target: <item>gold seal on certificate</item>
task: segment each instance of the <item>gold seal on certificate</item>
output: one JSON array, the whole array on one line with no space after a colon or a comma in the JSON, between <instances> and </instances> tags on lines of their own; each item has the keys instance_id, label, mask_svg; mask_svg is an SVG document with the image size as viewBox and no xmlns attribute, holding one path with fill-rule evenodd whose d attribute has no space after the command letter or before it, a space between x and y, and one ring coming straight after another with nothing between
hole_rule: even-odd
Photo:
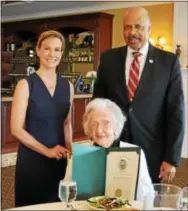
<instances>
[{"instance_id":1,"label":"gold seal on certificate","mask_svg":"<svg viewBox=\"0 0 188 211\"><path fill-rule=\"evenodd\" d=\"M115 192L114 196L115 195L117 197L121 197L122 195L122 190L120 189L116 189Z\"/></svg>"},{"instance_id":2,"label":"gold seal on certificate","mask_svg":"<svg viewBox=\"0 0 188 211\"><path fill-rule=\"evenodd\" d=\"M128 147L124 148L110 148L106 149L108 150L106 158L106 178L105 191L105 195L109 197L122 197L129 200L135 200L136 192L137 190L138 172L140 160L140 148L138 147Z\"/></svg>"}]
</instances>

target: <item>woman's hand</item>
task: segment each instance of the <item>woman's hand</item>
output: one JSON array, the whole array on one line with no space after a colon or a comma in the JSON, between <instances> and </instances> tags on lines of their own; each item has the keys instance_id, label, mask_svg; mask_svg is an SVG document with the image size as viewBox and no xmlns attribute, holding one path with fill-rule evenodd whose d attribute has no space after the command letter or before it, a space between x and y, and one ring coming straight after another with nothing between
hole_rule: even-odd
<instances>
[{"instance_id":1,"label":"woman's hand","mask_svg":"<svg viewBox=\"0 0 188 211\"><path fill-rule=\"evenodd\" d=\"M50 158L57 158L55 159L60 160L62 158L66 158L66 157L71 155L71 151L70 151L67 149L59 145L56 146L52 148L49 148L48 150L47 157Z\"/></svg>"}]
</instances>

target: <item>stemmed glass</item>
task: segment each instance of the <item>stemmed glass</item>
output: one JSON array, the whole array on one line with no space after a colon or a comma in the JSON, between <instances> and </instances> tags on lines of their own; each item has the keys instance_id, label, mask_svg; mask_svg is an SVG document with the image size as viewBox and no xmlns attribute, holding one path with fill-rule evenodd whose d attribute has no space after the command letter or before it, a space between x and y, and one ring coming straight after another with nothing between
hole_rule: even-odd
<instances>
[{"instance_id":1,"label":"stemmed glass","mask_svg":"<svg viewBox=\"0 0 188 211\"><path fill-rule=\"evenodd\" d=\"M188 187L184 187L182 190L181 195L180 210L188 210Z\"/></svg>"},{"instance_id":2,"label":"stemmed glass","mask_svg":"<svg viewBox=\"0 0 188 211\"><path fill-rule=\"evenodd\" d=\"M66 204L66 209L69 210L74 210L74 207L71 202L75 201L77 194L77 183L74 181L62 180L59 182L59 186L58 195L61 201L65 202Z\"/></svg>"}]
</instances>

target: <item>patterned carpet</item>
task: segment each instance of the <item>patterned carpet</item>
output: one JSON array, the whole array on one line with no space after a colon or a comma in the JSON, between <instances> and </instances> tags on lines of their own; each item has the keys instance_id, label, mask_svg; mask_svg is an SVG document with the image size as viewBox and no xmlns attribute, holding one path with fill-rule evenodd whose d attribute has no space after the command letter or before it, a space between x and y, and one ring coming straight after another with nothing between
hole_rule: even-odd
<instances>
[{"instance_id":1,"label":"patterned carpet","mask_svg":"<svg viewBox=\"0 0 188 211\"><path fill-rule=\"evenodd\" d=\"M10 208L14 207L14 180L15 170L15 166L11 166L9 167L1 168L1 177L2 181L1 182L1 203L2 209Z\"/></svg>"},{"instance_id":2,"label":"patterned carpet","mask_svg":"<svg viewBox=\"0 0 188 211\"><path fill-rule=\"evenodd\" d=\"M15 166L10 166L12 167L6 167L1 169L2 174L1 175L2 181L1 188L2 186L1 192L2 190L2 202L2 209L5 209L14 207L14 182ZM183 187L188 186L188 159L183 159L182 158L181 165L177 170L176 176L173 182L173 184L180 186L178 187Z\"/></svg>"}]
</instances>

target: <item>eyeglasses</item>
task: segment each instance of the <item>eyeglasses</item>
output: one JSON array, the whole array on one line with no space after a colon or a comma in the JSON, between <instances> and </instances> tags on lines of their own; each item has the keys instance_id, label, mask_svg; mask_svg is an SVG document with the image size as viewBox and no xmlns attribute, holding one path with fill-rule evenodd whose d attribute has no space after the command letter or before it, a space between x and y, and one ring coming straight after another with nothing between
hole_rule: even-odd
<instances>
[{"instance_id":1,"label":"eyeglasses","mask_svg":"<svg viewBox=\"0 0 188 211\"><path fill-rule=\"evenodd\" d=\"M145 27L144 25L136 24L134 25L124 25L124 31L130 32L128 31L130 31L134 28L136 31L143 31Z\"/></svg>"}]
</instances>

